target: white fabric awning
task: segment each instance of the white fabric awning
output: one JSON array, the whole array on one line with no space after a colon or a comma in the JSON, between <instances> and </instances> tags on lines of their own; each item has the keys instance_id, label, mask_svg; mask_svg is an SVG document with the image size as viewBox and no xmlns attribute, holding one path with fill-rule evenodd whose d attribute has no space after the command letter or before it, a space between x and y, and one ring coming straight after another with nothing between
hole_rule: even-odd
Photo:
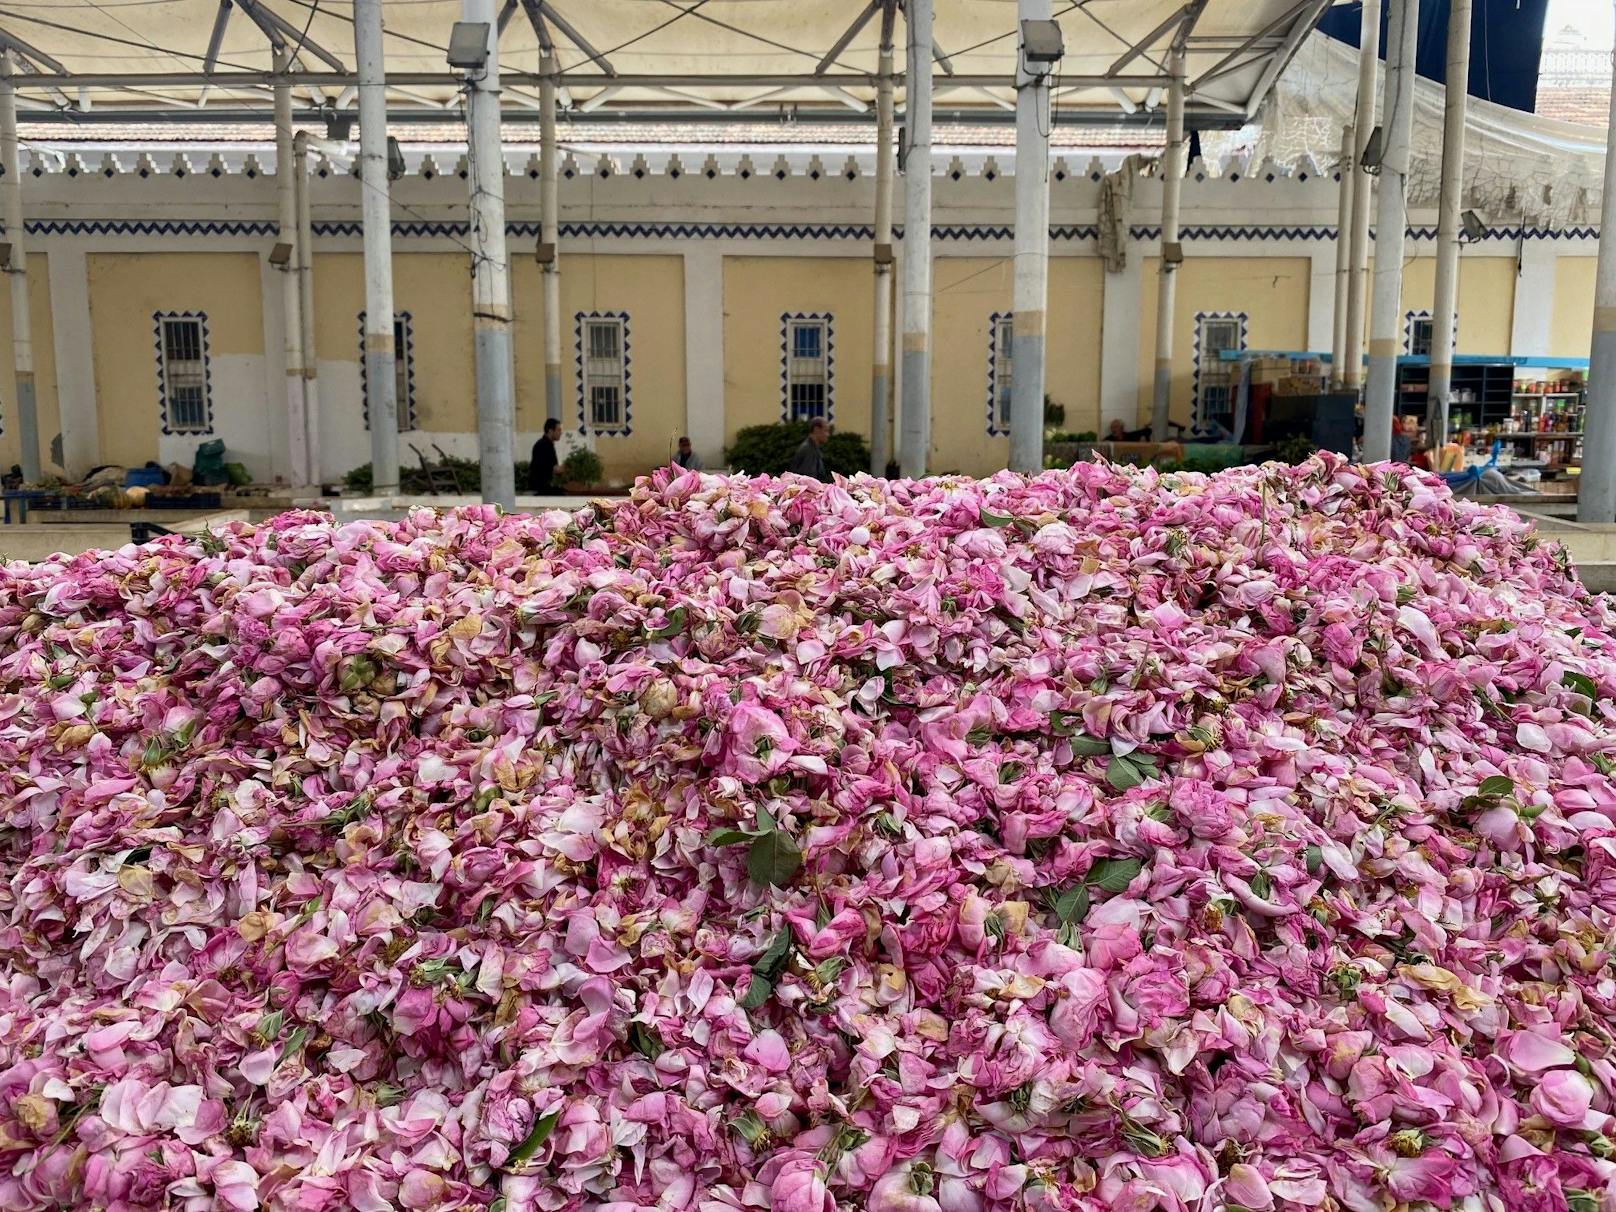
<instances>
[{"instance_id":1,"label":"white fabric awning","mask_svg":"<svg viewBox=\"0 0 1616 1212\"><path fill-rule=\"evenodd\" d=\"M500 51L505 105L513 111L536 106L542 44L552 47L562 75L563 102L579 113L668 119L673 114L845 121L872 112L882 24L889 23L902 65L902 0L507 0L501 13ZM20 95L31 119L54 112L66 119L225 120L268 110L276 46L294 50L298 103L331 111L354 106L352 4L350 0L63 0L12 6L0 0L0 39L21 63ZM1151 121L1165 89L1167 50L1175 38L1185 39L1191 121L1235 126L1251 118L1280 71L1333 0L1055 0L1066 49L1053 99L1059 122ZM1016 0L935 0L935 104L939 114L998 121L1013 107L1018 28ZM401 117L441 115L459 104L460 83L444 63L449 31L461 14L460 0L385 0L389 111Z\"/></svg>"}]
</instances>

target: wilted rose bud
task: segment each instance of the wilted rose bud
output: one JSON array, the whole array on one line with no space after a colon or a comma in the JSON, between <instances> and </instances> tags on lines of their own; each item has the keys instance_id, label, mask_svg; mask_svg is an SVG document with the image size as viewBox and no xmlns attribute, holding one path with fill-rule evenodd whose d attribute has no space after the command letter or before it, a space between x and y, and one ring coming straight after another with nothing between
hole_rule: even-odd
<instances>
[{"instance_id":1,"label":"wilted rose bud","mask_svg":"<svg viewBox=\"0 0 1616 1212\"><path fill-rule=\"evenodd\" d=\"M663 720L672 714L679 701L678 691L671 680L664 678L659 678L648 685L642 693L639 700L642 711L653 720Z\"/></svg>"}]
</instances>

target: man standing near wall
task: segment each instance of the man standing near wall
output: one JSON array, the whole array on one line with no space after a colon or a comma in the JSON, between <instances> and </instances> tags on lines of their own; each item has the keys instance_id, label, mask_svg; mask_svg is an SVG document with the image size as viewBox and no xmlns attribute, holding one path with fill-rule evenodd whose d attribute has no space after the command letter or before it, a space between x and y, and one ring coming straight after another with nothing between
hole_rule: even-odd
<instances>
[{"instance_id":1,"label":"man standing near wall","mask_svg":"<svg viewBox=\"0 0 1616 1212\"><path fill-rule=\"evenodd\" d=\"M829 483L831 478L823 456L822 448L829 436L827 423L822 419L812 421L808 434L799 447L787 468L788 472L805 476Z\"/></svg>"},{"instance_id":2,"label":"man standing near wall","mask_svg":"<svg viewBox=\"0 0 1616 1212\"><path fill-rule=\"evenodd\" d=\"M546 420L541 438L534 444L530 463L528 489L530 493L536 495L554 495L553 477L557 465L556 442L560 436L560 421L553 417Z\"/></svg>"}]
</instances>

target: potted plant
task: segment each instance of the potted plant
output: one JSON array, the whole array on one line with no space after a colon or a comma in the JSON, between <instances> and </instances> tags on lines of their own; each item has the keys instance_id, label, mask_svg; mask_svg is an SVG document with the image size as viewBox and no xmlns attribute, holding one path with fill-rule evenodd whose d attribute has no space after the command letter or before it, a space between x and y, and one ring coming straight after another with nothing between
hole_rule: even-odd
<instances>
[{"instance_id":1,"label":"potted plant","mask_svg":"<svg viewBox=\"0 0 1616 1212\"><path fill-rule=\"evenodd\" d=\"M583 446L574 448L561 463L559 469L559 478L569 492L587 491L600 483L603 477L603 466L595 452Z\"/></svg>"}]
</instances>

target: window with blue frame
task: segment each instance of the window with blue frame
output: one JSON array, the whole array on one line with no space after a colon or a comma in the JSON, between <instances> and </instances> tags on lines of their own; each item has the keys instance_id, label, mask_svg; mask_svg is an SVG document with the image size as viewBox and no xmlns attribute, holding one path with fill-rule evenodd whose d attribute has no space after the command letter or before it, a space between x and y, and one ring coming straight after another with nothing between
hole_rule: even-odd
<instances>
[{"instance_id":1,"label":"window with blue frame","mask_svg":"<svg viewBox=\"0 0 1616 1212\"><path fill-rule=\"evenodd\" d=\"M831 420L831 362L830 335L831 317L827 315L784 317L785 419L791 421Z\"/></svg>"}]
</instances>

